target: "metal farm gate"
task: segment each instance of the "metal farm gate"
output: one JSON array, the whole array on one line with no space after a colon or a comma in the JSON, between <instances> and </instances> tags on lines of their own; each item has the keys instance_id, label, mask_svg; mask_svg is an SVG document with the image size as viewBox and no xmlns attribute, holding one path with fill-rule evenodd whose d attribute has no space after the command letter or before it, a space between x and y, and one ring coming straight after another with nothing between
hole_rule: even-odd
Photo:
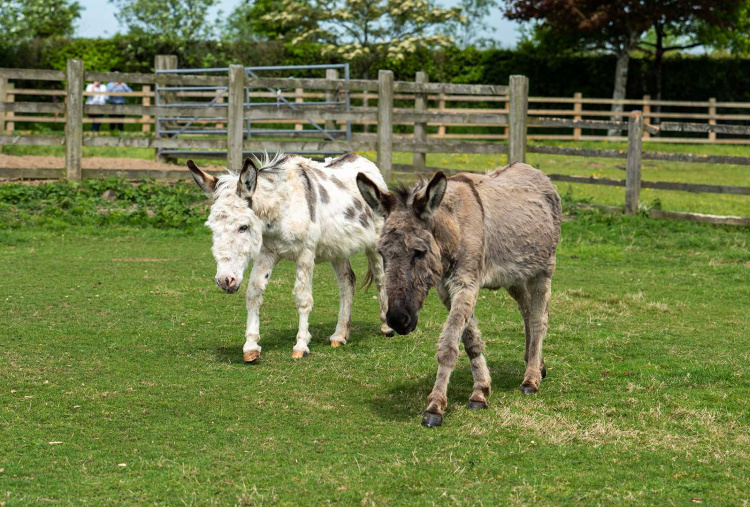
<instances>
[{"instance_id":1,"label":"metal farm gate","mask_svg":"<svg viewBox=\"0 0 750 507\"><path fill-rule=\"evenodd\" d=\"M157 85L155 89L155 106L168 107L193 107L197 110L195 116L155 116L155 137L160 138L176 138L188 136L227 136L227 116L209 117L201 113L201 109L220 107L226 103L228 88L224 86L165 86ZM244 87L245 107L275 107L298 111L325 106L338 106L348 112L351 107L350 93L346 91L336 94L311 93L303 94L301 89L287 88L252 88ZM255 138L285 138L289 137L330 140L351 140L351 121L336 129L333 122L317 122L311 119L303 125L300 121L287 123L276 120L246 119L242 136L248 140ZM293 72L305 71L305 77L339 78L338 71L343 69L343 80L350 80L349 64L323 64L317 65L264 66L244 67L246 78L272 77L294 78ZM186 154L225 158L227 152L223 150L199 150L157 149L157 157L172 157ZM206 69L157 69L155 73L182 74L227 74L229 68L210 68ZM323 151L298 152L309 155L337 155L342 151ZM270 123L286 128L271 128L262 126ZM310 70L314 74L322 72L323 76L310 75Z\"/></svg>"}]
</instances>

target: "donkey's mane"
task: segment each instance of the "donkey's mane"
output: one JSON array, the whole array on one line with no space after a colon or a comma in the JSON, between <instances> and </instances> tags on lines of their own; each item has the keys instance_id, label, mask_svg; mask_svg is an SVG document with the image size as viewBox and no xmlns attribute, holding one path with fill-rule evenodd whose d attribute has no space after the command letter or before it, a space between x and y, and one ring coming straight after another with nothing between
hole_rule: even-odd
<instances>
[{"instance_id":1,"label":"donkey's mane","mask_svg":"<svg viewBox=\"0 0 750 507\"><path fill-rule=\"evenodd\" d=\"M413 187L409 187L404 184L400 182L392 189L392 194L396 196L400 202L402 204L406 206L411 195L412 196L420 190L425 187L427 183L421 176Z\"/></svg>"},{"instance_id":2,"label":"donkey's mane","mask_svg":"<svg viewBox=\"0 0 750 507\"><path fill-rule=\"evenodd\" d=\"M278 150L272 157L268 152L264 151L262 157L258 157L254 154L250 155L254 162L255 162L259 172L264 171L268 171L276 169L290 158L290 156Z\"/></svg>"},{"instance_id":3,"label":"donkey's mane","mask_svg":"<svg viewBox=\"0 0 750 507\"><path fill-rule=\"evenodd\" d=\"M269 173L278 170L281 165L288 160L291 156L279 151L272 155L264 151L263 155L259 157L252 153L250 156L258 169L259 173ZM240 174L239 172L231 169L227 169L227 172L219 176L219 179L217 183L217 191L229 184L234 185Z\"/></svg>"}]
</instances>

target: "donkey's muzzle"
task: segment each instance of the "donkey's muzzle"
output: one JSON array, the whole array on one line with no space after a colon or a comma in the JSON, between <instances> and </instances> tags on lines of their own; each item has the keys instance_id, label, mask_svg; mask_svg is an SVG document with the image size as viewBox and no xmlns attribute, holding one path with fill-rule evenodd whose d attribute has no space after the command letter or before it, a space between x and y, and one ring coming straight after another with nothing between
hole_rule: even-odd
<instances>
[{"instance_id":1,"label":"donkey's muzzle","mask_svg":"<svg viewBox=\"0 0 750 507\"><path fill-rule=\"evenodd\" d=\"M223 290L228 293L234 293L240 288L240 284L236 278L230 275L221 275L216 277L216 284Z\"/></svg>"},{"instance_id":2,"label":"donkey's muzzle","mask_svg":"<svg viewBox=\"0 0 750 507\"><path fill-rule=\"evenodd\" d=\"M389 307L386 317L387 324L400 335L406 335L412 332L416 328L418 319L418 314L410 312L402 305L395 304Z\"/></svg>"}]
</instances>

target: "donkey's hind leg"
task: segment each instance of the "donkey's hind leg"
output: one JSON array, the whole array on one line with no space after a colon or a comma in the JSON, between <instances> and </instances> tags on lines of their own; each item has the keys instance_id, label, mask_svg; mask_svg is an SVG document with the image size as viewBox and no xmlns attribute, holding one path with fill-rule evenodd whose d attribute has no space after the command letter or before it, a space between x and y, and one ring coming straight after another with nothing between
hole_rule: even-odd
<instances>
[{"instance_id":1,"label":"donkey's hind leg","mask_svg":"<svg viewBox=\"0 0 750 507\"><path fill-rule=\"evenodd\" d=\"M549 310L549 300L551 293L551 277L545 273L529 280L526 285L530 296L528 327L529 338L527 342L526 353L527 368L525 374L524 380L520 387L521 391L526 394L533 394L537 392L542 379L547 374L542 357L542 345L548 328Z\"/></svg>"},{"instance_id":2,"label":"donkey's hind leg","mask_svg":"<svg viewBox=\"0 0 750 507\"><path fill-rule=\"evenodd\" d=\"M380 311L381 331L384 336L391 337L395 334L394 330L387 325L386 316L388 309L388 299L385 282L385 275L383 267L383 260L379 253L374 248L370 249L369 248L365 251L368 258L370 272L377 288Z\"/></svg>"},{"instance_id":3,"label":"donkey's hind leg","mask_svg":"<svg viewBox=\"0 0 750 507\"><path fill-rule=\"evenodd\" d=\"M525 338L525 348L524 361L528 363L528 350L530 338L529 318L530 306L530 295L525 284L521 284L507 288L508 293L512 296L517 303L518 309L522 316L524 322Z\"/></svg>"},{"instance_id":4,"label":"donkey's hind leg","mask_svg":"<svg viewBox=\"0 0 750 507\"><path fill-rule=\"evenodd\" d=\"M346 343L350 334L352 306L354 294L356 278L348 259L334 261L331 263L338 282L340 302L340 307L337 325L335 332L330 338L331 346L338 347Z\"/></svg>"},{"instance_id":5,"label":"donkey's hind leg","mask_svg":"<svg viewBox=\"0 0 750 507\"><path fill-rule=\"evenodd\" d=\"M522 315L524 321L525 339L525 346L524 361L528 363L529 353L529 347L531 339L529 319L531 310L531 296L525 284L520 285L507 288L508 293L516 300L519 310ZM541 360L541 376L543 380L546 376L546 369L543 358Z\"/></svg>"}]
</instances>

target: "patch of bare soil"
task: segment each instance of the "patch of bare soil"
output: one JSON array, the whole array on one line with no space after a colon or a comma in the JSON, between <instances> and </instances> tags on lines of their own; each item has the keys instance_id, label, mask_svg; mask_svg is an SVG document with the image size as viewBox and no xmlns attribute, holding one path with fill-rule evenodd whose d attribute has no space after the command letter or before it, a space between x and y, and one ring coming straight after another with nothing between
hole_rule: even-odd
<instances>
[{"instance_id":1,"label":"patch of bare soil","mask_svg":"<svg viewBox=\"0 0 750 507\"><path fill-rule=\"evenodd\" d=\"M145 170L188 170L184 165L161 163L152 160L125 158L91 157L82 159L82 169L110 169L117 170L122 169ZM51 156L15 156L0 154L0 168L21 169L64 169L64 158ZM208 171L224 171L224 166L210 165L201 168Z\"/></svg>"}]
</instances>

